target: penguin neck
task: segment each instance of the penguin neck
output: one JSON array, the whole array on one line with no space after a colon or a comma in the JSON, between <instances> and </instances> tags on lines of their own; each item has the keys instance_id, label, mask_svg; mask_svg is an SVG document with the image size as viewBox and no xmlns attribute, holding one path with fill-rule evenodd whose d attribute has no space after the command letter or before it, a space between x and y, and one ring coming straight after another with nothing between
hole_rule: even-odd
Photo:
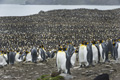
<instances>
[{"instance_id":1,"label":"penguin neck","mask_svg":"<svg viewBox=\"0 0 120 80\"><path fill-rule=\"evenodd\" d=\"M58 50L58 52L62 52L62 50Z\"/></svg>"},{"instance_id":2,"label":"penguin neck","mask_svg":"<svg viewBox=\"0 0 120 80\"><path fill-rule=\"evenodd\" d=\"M45 50L44 47L41 49Z\"/></svg>"},{"instance_id":3,"label":"penguin neck","mask_svg":"<svg viewBox=\"0 0 120 80\"><path fill-rule=\"evenodd\" d=\"M3 54L2 52L0 55L2 56Z\"/></svg>"},{"instance_id":4,"label":"penguin neck","mask_svg":"<svg viewBox=\"0 0 120 80\"><path fill-rule=\"evenodd\" d=\"M19 54L19 52L15 52L18 54Z\"/></svg>"},{"instance_id":5,"label":"penguin neck","mask_svg":"<svg viewBox=\"0 0 120 80\"><path fill-rule=\"evenodd\" d=\"M87 46L85 44L81 44L81 46Z\"/></svg>"}]
</instances>

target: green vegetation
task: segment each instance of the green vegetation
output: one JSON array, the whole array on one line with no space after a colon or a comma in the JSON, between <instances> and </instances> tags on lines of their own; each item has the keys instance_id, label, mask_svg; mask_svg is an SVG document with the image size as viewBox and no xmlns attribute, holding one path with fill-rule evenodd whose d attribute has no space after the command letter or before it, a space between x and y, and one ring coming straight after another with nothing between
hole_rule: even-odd
<instances>
[{"instance_id":1,"label":"green vegetation","mask_svg":"<svg viewBox=\"0 0 120 80\"><path fill-rule=\"evenodd\" d=\"M64 80L64 77L60 76L52 77L49 75L41 75L43 76L39 76L41 77L36 80Z\"/></svg>"}]
</instances>

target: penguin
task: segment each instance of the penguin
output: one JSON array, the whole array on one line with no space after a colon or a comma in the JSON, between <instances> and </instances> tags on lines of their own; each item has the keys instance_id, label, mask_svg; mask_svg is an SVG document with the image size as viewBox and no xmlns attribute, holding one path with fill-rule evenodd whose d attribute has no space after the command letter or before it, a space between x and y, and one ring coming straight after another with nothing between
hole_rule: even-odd
<instances>
[{"instance_id":1,"label":"penguin","mask_svg":"<svg viewBox=\"0 0 120 80\"><path fill-rule=\"evenodd\" d=\"M36 63L37 61L37 50L34 46L32 50L31 50L32 62Z\"/></svg>"},{"instance_id":2,"label":"penguin","mask_svg":"<svg viewBox=\"0 0 120 80\"><path fill-rule=\"evenodd\" d=\"M98 64L98 50L95 44L96 44L96 41L92 41L92 47L93 59L93 64L94 66L97 62Z\"/></svg>"},{"instance_id":3,"label":"penguin","mask_svg":"<svg viewBox=\"0 0 120 80\"><path fill-rule=\"evenodd\" d=\"M89 66L89 64L87 58L87 52L88 54L87 48L87 44L86 46L85 41L82 41L82 44L80 44L79 49L79 61L80 67L87 66L85 67Z\"/></svg>"},{"instance_id":4,"label":"penguin","mask_svg":"<svg viewBox=\"0 0 120 80\"><path fill-rule=\"evenodd\" d=\"M27 55L25 51L24 53L22 50L20 51L19 52L20 55L18 59L22 61L25 61L26 55Z\"/></svg>"},{"instance_id":5,"label":"penguin","mask_svg":"<svg viewBox=\"0 0 120 80\"><path fill-rule=\"evenodd\" d=\"M68 73L68 70L66 66L66 62L67 60L65 51L63 51L63 49L60 45L57 52L56 60L57 68L59 72L64 71L64 73L68 74L66 73L70 74L70 70Z\"/></svg>"},{"instance_id":6,"label":"penguin","mask_svg":"<svg viewBox=\"0 0 120 80\"><path fill-rule=\"evenodd\" d=\"M99 45L100 57L100 62L105 62L106 56L106 46L105 42L102 41L104 40L99 40Z\"/></svg>"},{"instance_id":7,"label":"penguin","mask_svg":"<svg viewBox=\"0 0 120 80\"><path fill-rule=\"evenodd\" d=\"M20 57L21 55L19 51L16 51L15 60L17 62L21 62L22 60Z\"/></svg>"},{"instance_id":8,"label":"penguin","mask_svg":"<svg viewBox=\"0 0 120 80\"><path fill-rule=\"evenodd\" d=\"M64 48L65 49L67 50L65 50L66 56L66 60L67 58L66 63L66 67L68 71L68 74L72 74L70 72L70 68L72 67L71 58L73 55L75 51L74 47L70 42L68 46L67 49L65 45Z\"/></svg>"},{"instance_id":9,"label":"penguin","mask_svg":"<svg viewBox=\"0 0 120 80\"><path fill-rule=\"evenodd\" d=\"M93 58L92 47L92 43L91 42L87 43L89 42L85 42L85 45L87 45L87 60L89 64L89 65L93 65Z\"/></svg>"},{"instance_id":10,"label":"penguin","mask_svg":"<svg viewBox=\"0 0 120 80\"><path fill-rule=\"evenodd\" d=\"M113 42L114 50L113 54L114 53L114 55L113 55L115 60L118 61L120 60L120 42L118 40L117 42Z\"/></svg>"},{"instance_id":11,"label":"penguin","mask_svg":"<svg viewBox=\"0 0 120 80\"><path fill-rule=\"evenodd\" d=\"M46 59L52 58L51 57L50 51L47 51L46 54L47 54Z\"/></svg>"},{"instance_id":12,"label":"penguin","mask_svg":"<svg viewBox=\"0 0 120 80\"><path fill-rule=\"evenodd\" d=\"M8 62L8 58L7 53L9 52L5 51L3 52L3 56L6 62Z\"/></svg>"},{"instance_id":13,"label":"penguin","mask_svg":"<svg viewBox=\"0 0 120 80\"><path fill-rule=\"evenodd\" d=\"M26 52L25 51L23 55L25 55L25 61L28 62L32 62L32 56L31 52L27 51Z\"/></svg>"},{"instance_id":14,"label":"penguin","mask_svg":"<svg viewBox=\"0 0 120 80\"><path fill-rule=\"evenodd\" d=\"M17 54L12 50L11 50L8 55L8 63L12 65L14 65L15 60L15 56Z\"/></svg>"},{"instance_id":15,"label":"penguin","mask_svg":"<svg viewBox=\"0 0 120 80\"><path fill-rule=\"evenodd\" d=\"M113 57L113 47L114 49L112 42L114 41L112 39L108 39L106 42L106 61L109 61L108 56L110 52L112 59Z\"/></svg>"},{"instance_id":16,"label":"penguin","mask_svg":"<svg viewBox=\"0 0 120 80\"><path fill-rule=\"evenodd\" d=\"M44 46L43 45L38 48L40 48L39 51L38 56L38 60L42 61L42 62L46 61L46 51L44 50Z\"/></svg>"},{"instance_id":17,"label":"penguin","mask_svg":"<svg viewBox=\"0 0 120 80\"><path fill-rule=\"evenodd\" d=\"M51 55L51 58L54 58L55 60L57 52L56 50L52 50L50 51Z\"/></svg>"},{"instance_id":18,"label":"penguin","mask_svg":"<svg viewBox=\"0 0 120 80\"><path fill-rule=\"evenodd\" d=\"M2 56L4 55L1 51L0 54L0 66L2 66L2 67L6 65L7 65L7 63L4 57Z\"/></svg>"},{"instance_id":19,"label":"penguin","mask_svg":"<svg viewBox=\"0 0 120 80\"><path fill-rule=\"evenodd\" d=\"M74 66L76 61L76 57L78 53L78 49L77 51L76 49L72 56L70 61L71 61L72 66Z\"/></svg>"}]
</instances>

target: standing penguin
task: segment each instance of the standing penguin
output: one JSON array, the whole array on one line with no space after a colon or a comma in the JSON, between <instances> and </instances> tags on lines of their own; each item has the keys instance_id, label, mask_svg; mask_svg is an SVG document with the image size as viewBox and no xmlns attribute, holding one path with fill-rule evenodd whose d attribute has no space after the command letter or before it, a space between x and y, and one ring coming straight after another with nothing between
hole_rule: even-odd
<instances>
[{"instance_id":1,"label":"standing penguin","mask_svg":"<svg viewBox=\"0 0 120 80\"><path fill-rule=\"evenodd\" d=\"M32 62L36 63L37 61L37 50L34 46L32 50L31 50Z\"/></svg>"},{"instance_id":2,"label":"standing penguin","mask_svg":"<svg viewBox=\"0 0 120 80\"><path fill-rule=\"evenodd\" d=\"M109 61L108 56L109 52L113 58L113 48L112 39L108 39L106 42L106 61Z\"/></svg>"},{"instance_id":3,"label":"standing penguin","mask_svg":"<svg viewBox=\"0 0 120 80\"><path fill-rule=\"evenodd\" d=\"M38 55L38 59L44 61L42 62L46 61L46 55L43 44L42 47L41 45L39 51Z\"/></svg>"},{"instance_id":4,"label":"standing penguin","mask_svg":"<svg viewBox=\"0 0 120 80\"><path fill-rule=\"evenodd\" d=\"M99 45L100 57L100 62L105 62L106 56L106 43L102 41L104 40L99 40Z\"/></svg>"},{"instance_id":5,"label":"standing penguin","mask_svg":"<svg viewBox=\"0 0 120 80\"><path fill-rule=\"evenodd\" d=\"M71 43L69 43L67 50L64 52L66 52L66 56L67 60L66 63L66 67L68 71L68 74L72 74L70 73L70 69L72 66L71 61L71 57L72 57L75 51L74 46L73 47Z\"/></svg>"},{"instance_id":6,"label":"standing penguin","mask_svg":"<svg viewBox=\"0 0 120 80\"><path fill-rule=\"evenodd\" d=\"M113 43L114 50L113 55L114 59L117 61L119 61L120 57L120 44L119 39L118 41Z\"/></svg>"},{"instance_id":7,"label":"standing penguin","mask_svg":"<svg viewBox=\"0 0 120 80\"><path fill-rule=\"evenodd\" d=\"M80 43L79 50L79 61L80 67L86 66L90 66L89 65L87 58L87 52L88 54L87 47L87 43L86 45L84 41L83 40L81 45Z\"/></svg>"},{"instance_id":8,"label":"standing penguin","mask_svg":"<svg viewBox=\"0 0 120 80\"><path fill-rule=\"evenodd\" d=\"M87 43L85 41L85 45L87 45L87 60L89 64L89 65L93 65L93 58L92 47L92 43L91 42Z\"/></svg>"},{"instance_id":9,"label":"standing penguin","mask_svg":"<svg viewBox=\"0 0 120 80\"><path fill-rule=\"evenodd\" d=\"M96 41L92 41L92 47L93 59L93 64L94 66L97 62L98 64L98 50L95 44L96 44Z\"/></svg>"},{"instance_id":10,"label":"standing penguin","mask_svg":"<svg viewBox=\"0 0 120 80\"><path fill-rule=\"evenodd\" d=\"M60 46L59 46L56 59L57 67L57 68L59 72L64 71L65 73L69 73L70 75L70 70L69 72L66 66L66 62L67 60L65 51L62 50L64 49ZM69 66L69 65L68 64L68 66Z\"/></svg>"},{"instance_id":11,"label":"standing penguin","mask_svg":"<svg viewBox=\"0 0 120 80\"><path fill-rule=\"evenodd\" d=\"M78 50L76 49L72 56L70 61L71 61L72 66L74 66L76 61L76 57L78 53Z\"/></svg>"},{"instance_id":12,"label":"standing penguin","mask_svg":"<svg viewBox=\"0 0 120 80\"><path fill-rule=\"evenodd\" d=\"M15 57L16 53L12 50L11 50L8 55L8 63L13 65L15 61Z\"/></svg>"}]
</instances>

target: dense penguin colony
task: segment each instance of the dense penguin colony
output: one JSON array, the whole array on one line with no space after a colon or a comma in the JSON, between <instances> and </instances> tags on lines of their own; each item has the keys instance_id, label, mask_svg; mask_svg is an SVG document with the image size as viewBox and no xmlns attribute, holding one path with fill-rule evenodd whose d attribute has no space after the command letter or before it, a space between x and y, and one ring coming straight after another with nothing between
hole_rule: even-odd
<instances>
[{"instance_id":1,"label":"dense penguin colony","mask_svg":"<svg viewBox=\"0 0 120 80\"><path fill-rule=\"evenodd\" d=\"M36 63L40 61L44 62L47 61L48 58L56 58L56 62L59 73L60 72L62 71L68 74L71 74L70 69L72 67L73 67L76 61L76 57L77 58L79 59L79 63L80 67L87 67L91 65L94 66L99 63L108 62L112 59L116 60L117 63L120 59L120 38L117 39L109 39L106 41L101 40L97 41L88 42L82 41L78 47L74 46L69 42L68 41L67 45L59 45L58 49L56 51L55 49L51 51L47 51L45 50L43 45L39 46L39 48L33 47L32 49L28 50L23 50L19 49L15 51L16 50L1 50L0 53L0 65L3 66L7 65L8 64L14 64L14 62L23 62L23 61L27 62L31 62ZM111 58L108 57L111 56Z\"/></svg>"},{"instance_id":2,"label":"dense penguin colony","mask_svg":"<svg viewBox=\"0 0 120 80\"><path fill-rule=\"evenodd\" d=\"M120 57L120 36L119 38L120 32L120 9L102 11L98 10L78 9L74 9L76 10L55 10L46 12L42 11L37 14L29 16L19 17L0 17L0 65L3 66L9 64L13 65L16 62L31 62L36 63L41 61L43 62L48 61L48 58L55 58L58 71L61 72L68 73L66 74L71 74L70 68L72 68L75 64L77 58L78 60L80 68L81 67L95 66L97 64L103 62L109 62L111 58L112 59L116 60L114 61L119 61Z\"/></svg>"},{"instance_id":3,"label":"dense penguin colony","mask_svg":"<svg viewBox=\"0 0 120 80\"><path fill-rule=\"evenodd\" d=\"M80 9L77 9L73 10L57 10L49 11L45 12L41 11L37 14L29 16L17 17L0 17L0 48L16 48L20 47L25 48L32 48L33 45L38 47L39 45L44 44L44 47L47 49L51 49L56 48L56 45L63 44L64 44L68 41L70 41L76 45L77 47L83 41L87 41L87 42L95 40L106 40L110 38L113 39L118 38L118 37L120 33L120 16L120 9L110 10L105 10L107 11L98 10Z\"/></svg>"}]
</instances>

